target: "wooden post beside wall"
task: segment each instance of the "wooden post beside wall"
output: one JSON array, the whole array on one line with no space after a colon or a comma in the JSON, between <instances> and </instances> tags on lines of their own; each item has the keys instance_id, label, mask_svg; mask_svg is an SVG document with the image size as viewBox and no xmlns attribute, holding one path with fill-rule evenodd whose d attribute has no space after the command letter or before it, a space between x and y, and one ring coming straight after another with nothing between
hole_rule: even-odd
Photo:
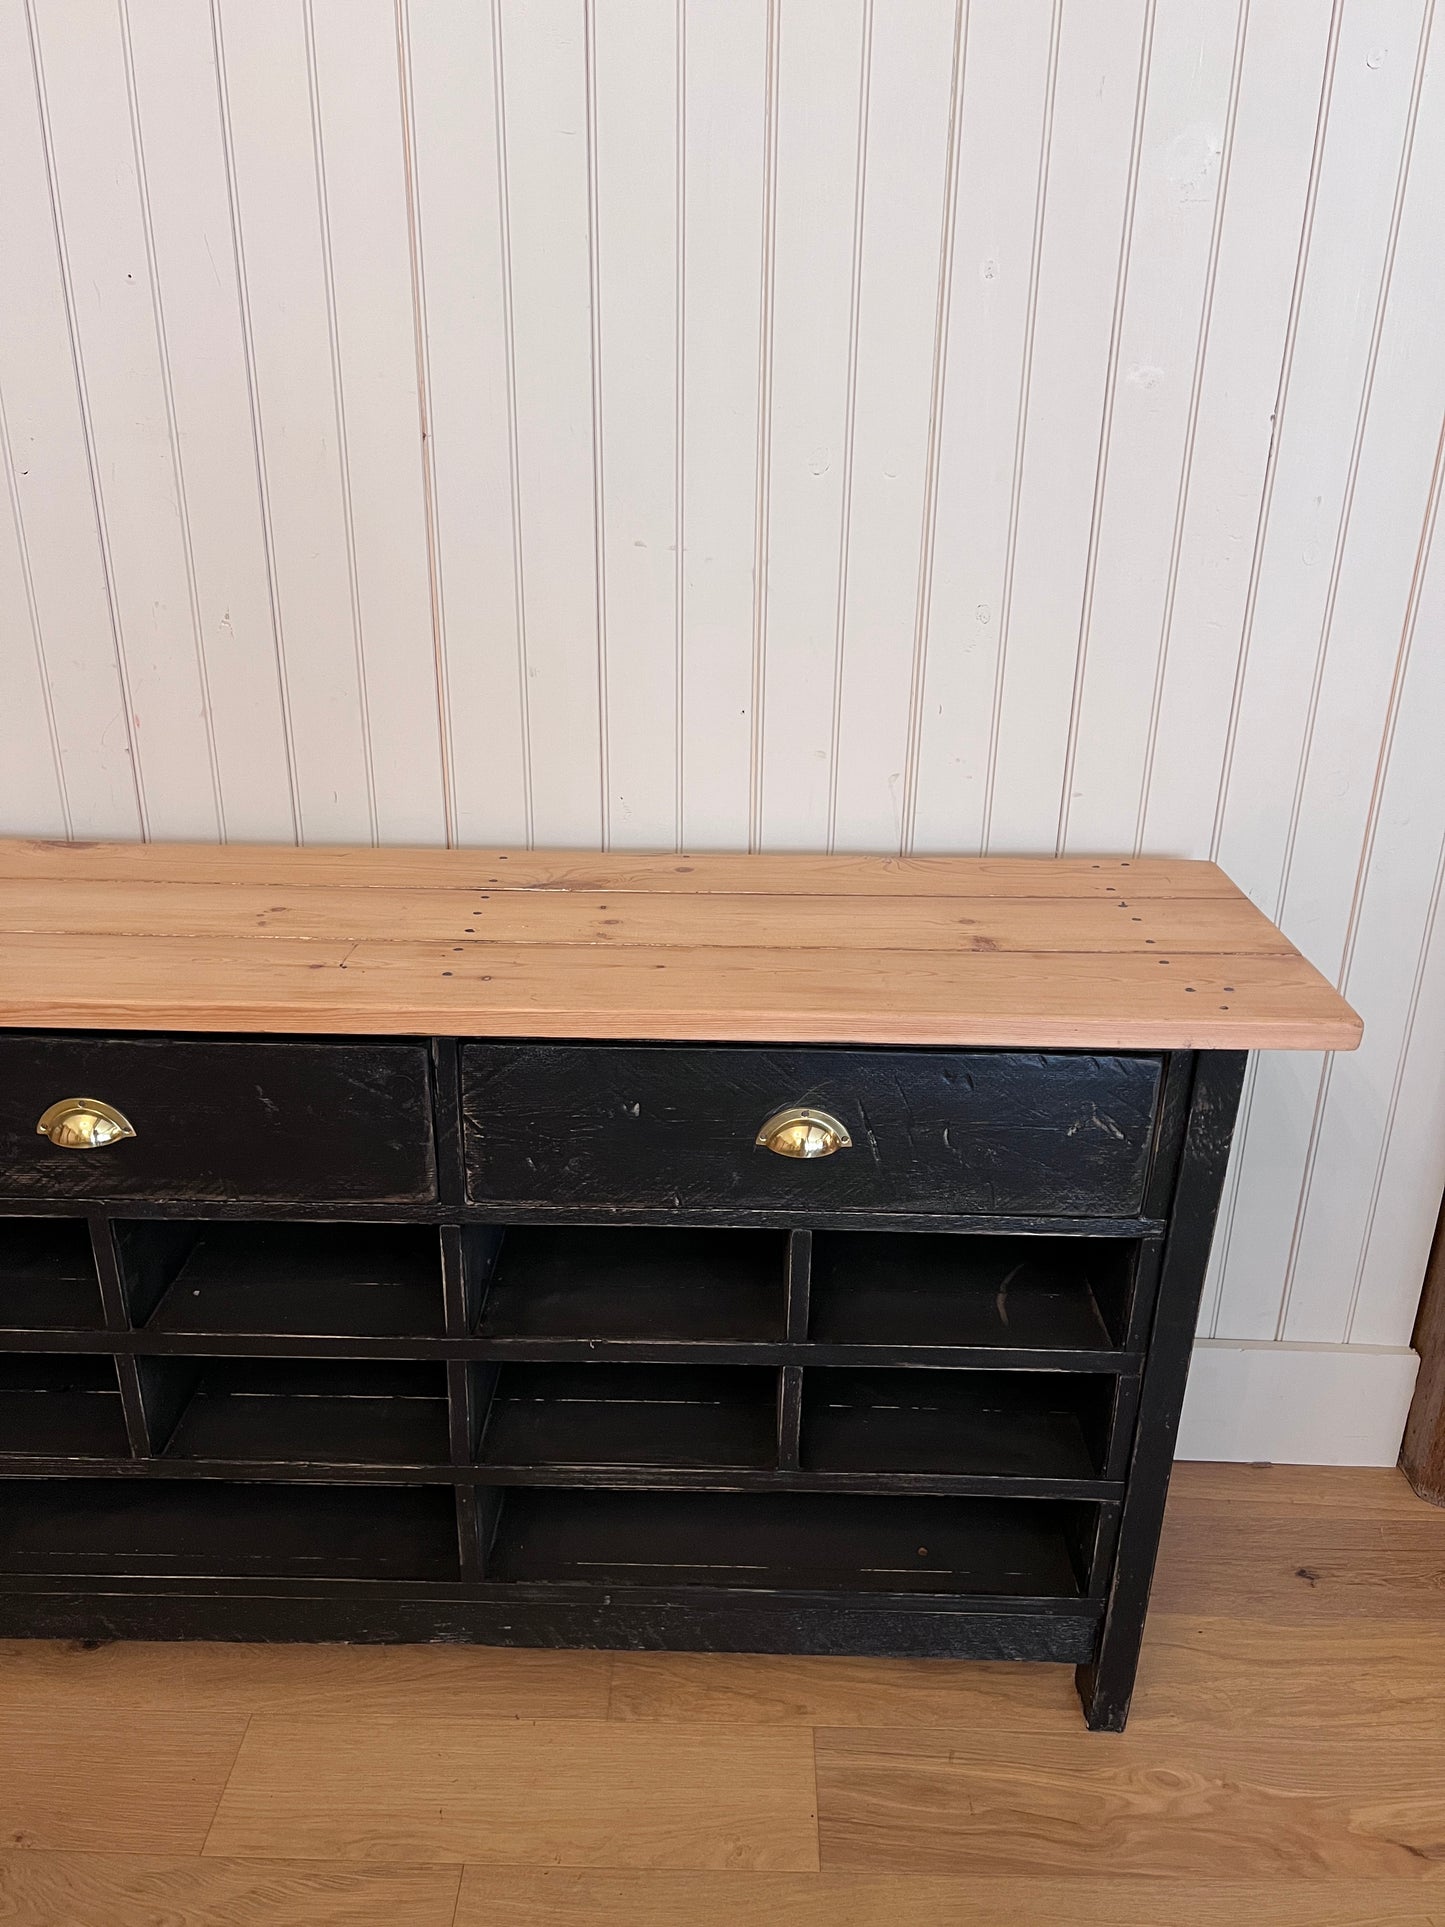
<instances>
[{"instance_id":1,"label":"wooden post beside wall","mask_svg":"<svg viewBox=\"0 0 1445 1927\"><path fill-rule=\"evenodd\" d=\"M1445 1506L1445 1208L1442 1209L1412 1341L1422 1360L1402 1444L1400 1465L1418 1494L1433 1504Z\"/></svg>"}]
</instances>

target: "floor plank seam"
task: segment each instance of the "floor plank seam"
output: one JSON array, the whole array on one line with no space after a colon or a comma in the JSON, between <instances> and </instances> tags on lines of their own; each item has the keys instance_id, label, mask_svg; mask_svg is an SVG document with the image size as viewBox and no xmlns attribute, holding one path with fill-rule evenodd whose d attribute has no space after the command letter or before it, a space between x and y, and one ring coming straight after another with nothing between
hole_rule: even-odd
<instances>
[{"instance_id":1,"label":"floor plank seam","mask_svg":"<svg viewBox=\"0 0 1445 1927\"><path fill-rule=\"evenodd\" d=\"M224 1778L211 1815L197 1857L202 1859L206 1856L211 1836L214 1831L223 1804L233 1778L255 1714L248 1713L244 1719L240 1736Z\"/></svg>"}]
</instances>

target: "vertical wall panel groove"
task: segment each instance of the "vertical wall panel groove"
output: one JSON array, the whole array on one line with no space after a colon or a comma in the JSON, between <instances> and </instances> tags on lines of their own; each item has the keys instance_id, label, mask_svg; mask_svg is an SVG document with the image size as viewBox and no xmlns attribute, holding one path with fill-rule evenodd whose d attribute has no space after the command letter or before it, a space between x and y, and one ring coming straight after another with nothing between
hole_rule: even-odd
<instances>
[{"instance_id":1,"label":"vertical wall panel groove","mask_svg":"<svg viewBox=\"0 0 1445 1927\"><path fill-rule=\"evenodd\" d=\"M335 420L346 574L354 651L366 803L371 843L379 841L375 764L357 564L351 473L347 436L346 407L337 330L335 279L327 190L325 153L317 88L314 9L313 0L302 0L305 27L306 71L325 300L327 335Z\"/></svg>"},{"instance_id":2,"label":"vertical wall panel groove","mask_svg":"<svg viewBox=\"0 0 1445 1927\"><path fill-rule=\"evenodd\" d=\"M215 69L216 104L224 159L226 200L232 258L235 271L247 408L263 548L267 605L274 648L276 682L284 744L286 780L291 818L291 838L298 843L302 840L302 813L297 764L295 731L286 662L286 647L277 587L274 532L263 450L263 435L257 390L255 345L238 203L231 117L226 78L221 0L209 0L209 29Z\"/></svg>"},{"instance_id":3,"label":"vertical wall panel groove","mask_svg":"<svg viewBox=\"0 0 1445 1927\"><path fill-rule=\"evenodd\" d=\"M1100 532L1107 487L1119 373L1119 356L1129 284L1143 142L1149 94L1151 52L1155 34L1158 0L1147 0L1141 36L1123 220L1104 377L1104 399L1100 423L1068 717L1064 747L1054 852L1062 855L1068 840L1069 817L1098 569Z\"/></svg>"},{"instance_id":4,"label":"vertical wall panel groove","mask_svg":"<svg viewBox=\"0 0 1445 1927\"><path fill-rule=\"evenodd\" d=\"M503 295L503 333L506 351L507 431L516 613L523 798L526 846L531 848L535 843L534 792L532 769L528 658L526 642L526 607L517 416L517 392L515 342L515 313L511 273L510 196L507 160L505 96L501 15L502 0L491 0L491 28L493 63L493 103L497 134L498 198L500 229L500 264Z\"/></svg>"},{"instance_id":5,"label":"vertical wall panel groove","mask_svg":"<svg viewBox=\"0 0 1445 1927\"><path fill-rule=\"evenodd\" d=\"M1145 753L1140 778L1133 846L1135 855L1142 853L1162 714L1191 487L1225 214L1229 204L1229 187L1250 21L1250 0L1239 0L1229 91L1200 317L1193 358L1186 431L1180 467L1155 668L1151 690Z\"/></svg>"},{"instance_id":6,"label":"vertical wall panel groove","mask_svg":"<svg viewBox=\"0 0 1445 1927\"><path fill-rule=\"evenodd\" d=\"M431 617L445 839L449 847L457 842L457 806L454 739L445 632L445 607L441 578L441 557L437 524L435 438L432 429L431 383L425 273L417 198L416 115L412 72L409 0L395 0L398 99L402 122L408 246L416 367L418 423L421 445L428 588Z\"/></svg>"},{"instance_id":7,"label":"vertical wall panel groove","mask_svg":"<svg viewBox=\"0 0 1445 1927\"><path fill-rule=\"evenodd\" d=\"M1011 632L1021 493L1027 438L1033 361L1058 74L1063 0L1053 0L1046 90L1033 221L1027 308L1023 332L1024 345L1009 497L1009 520L989 723L989 732L978 848L981 855L991 847L1003 702Z\"/></svg>"},{"instance_id":8,"label":"vertical wall panel groove","mask_svg":"<svg viewBox=\"0 0 1445 1927\"><path fill-rule=\"evenodd\" d=\"M767 46L763 204L764 214L760 266L760 330L753 572L753 611L750 707L748 851L761 849L763 798L763 739L766 693L768 538L771 506L771 479L774 294L776 260L778 108L782 0L767 0Z\"/></svg>"},{"instance_id":9,"label":"vertical wall panel groove","mask_svg":"<svg viewBox=\"0 0 1445 1927\"><path fill-rule=\"evenodd\" d=\"M0 550L0 593L9 611L7 621L18 627L21 607L30 633L31 651L26 669L21 668L19 642L12 639L9 689L0 716L0 803L13 830L41 834L58 828L68 841L76 833L65 782L63 758L41 621L27 546L3 393L0 388L0 463L3 467L13 543ZM37 710L43 719L46 756L36 754L40 738L32 725ZM46 761L51 779L50 795L46 795Z\"/></svg>"},{"instance_id":10,"label":"vertical wall panel groove","mask_svg":"<svg viewBox=\"0 0 1445 1927\"><path fill-rule=\"evenodd\" d=\"M75 320L74 301L64 223L56 185L53 149L33 0L24 0L24 13L40 131L50 225L54 235L64 313L64 324L79 412L82 443L89 483L91 515L98 546L113 659L121 693L128 762L139 832L143 839L150 835L144 782L135 740L135 706L121 632L104 511L98 482L93 429Z\"/></svg>"},{"instance_id":11,"label":"vertical wall panel groove","mask_svg":"<svg viewBox=\"0 0 1445 1927\"><path fill-rule=\"evenodd\" d=\"M128 113L145 252L176 501L187 594L216 827L219 841L227 841L227 820L214 723L214 706L204 645L195 556L162 297L156 261L156 250L144 145L138 109L130 14L126 0L118 0L118 17Z\"/></svg>"},{"instance_id":12,"label":"vertical wall panel groove","mask_svg":"<svg viewBox=\"0 0 1445 1927\"><path fill-rule=\"evenodd\" d=\"M899 852L906 855L912 850L916 819L923 694L926 680L935 545L937 540L941 423L947 384L949 330L961 143L960 117L966 76L969 0L956 0L948 117L945 190L934 333L922 523L911 664Z\"/></svg>"}]
</instances>

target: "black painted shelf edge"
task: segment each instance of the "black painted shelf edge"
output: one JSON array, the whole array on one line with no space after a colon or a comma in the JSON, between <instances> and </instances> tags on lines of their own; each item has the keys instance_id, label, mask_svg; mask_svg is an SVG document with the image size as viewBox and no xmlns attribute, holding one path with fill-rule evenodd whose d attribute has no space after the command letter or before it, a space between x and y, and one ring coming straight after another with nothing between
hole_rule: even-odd
<instances>
[{"instance_id":1,"label":"black painted shelf edge","mask_svg":"<svg viewBox=\"0 0 1445 1927\"><path fill-rule=\"evenodd\" d=\"M110 1354L163 1357L233 1357L562 1362L628 1362L664 1365L698 1363L768 1366L867 1367L887 1362L920 1367L1120 1376L1136 1375L1144 1357L1137 1351L909 1345L782 1341L450 1338L427 1336L350 1337L340 1335L171 1333L140 1331L80 1331L63 1328L0 1329L0 1350Z\"/></svg>"},{"instance_id":2,"label":"black painted shelf edge","mask_svg":"<svg viewBox=\"0 0 1445 1927\"><path fill-rule=\"evenodd\" d=\"M0 1198L0 1220L35 1218L82 1220L100 1213L117 1219L212 1222L378 1223L525 1227L535 1225L628 1229L655 1227L776 1230L794 1229L955 1232L961 1235L1158 1239L1167 1231L1167 1219L1147 1216L1064 1216L820 1210L801 1207L772 1211L719 1207L709 1209L619 1208L616 1212L524 1201L469 1204L461 1201L415 1205L291 1200L190 1200L155 1197L118 1200L105 1196L57 1200L8 1193Z\"/></svg>"},{"instance_id":3,"label":"black painted shelf edge","mask_svg":"<svg viewBox=\"0 0 1445 1927\"><path fill-rule=\"evenodd\" d=\"M879 1493L1030 1500L1062 1499L1117 1506L1126 1488L1121 1480L982 1473L828 1472L781 1468L700 1468L647 1465L459 1466L448 1463L387 1464L315 1461L305 1466L282 1460L92 1457L11 1453L0 1455L0 1481L60 1478L175 1479L294 1485L447 1485L641 1491Z\"/></svg>"}]
</instances>

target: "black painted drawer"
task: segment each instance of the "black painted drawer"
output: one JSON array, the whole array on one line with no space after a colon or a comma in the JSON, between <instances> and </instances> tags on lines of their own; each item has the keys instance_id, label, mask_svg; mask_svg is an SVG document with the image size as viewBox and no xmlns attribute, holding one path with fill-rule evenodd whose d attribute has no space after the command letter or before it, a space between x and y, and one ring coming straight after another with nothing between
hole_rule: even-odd
<instances>
[{"instance_id":1,"label":"black painted drawer","mask_svg":"<svg viewBox=\"0 0 1445 1927\"><path fill-rule=\"evenodd\" d=\"M430 1200L436 1189L427 1047L419 1042L207 1041L73 1036L0 1038L0 1194L27 1197L167 1198L183 1200L389 1202ZM37 1120L56 1100L79 1096L102 1099L122 1112L137 1134L99 1149L61 1149L36 1132Z\"/></svg>"},{"instance_id":2,"label":"black painted drawer","mask_svg":"<svg viewBox=\"0 0 1445 1927\"><path fill-rule=\"evenodd\" d=\"M477 1202L617 1209L730 1207L798 1214L839 1211L1133 1216L1142 1207L1162 1069L1160 1057L972 1051L472 1043L462 1049L462 1077L468 1197ZM754 1143L765 1119L793 1105L825 1110L846 1127L852 1147L813 1160L781 1156Z\"/></svg>"}]
</instances>

